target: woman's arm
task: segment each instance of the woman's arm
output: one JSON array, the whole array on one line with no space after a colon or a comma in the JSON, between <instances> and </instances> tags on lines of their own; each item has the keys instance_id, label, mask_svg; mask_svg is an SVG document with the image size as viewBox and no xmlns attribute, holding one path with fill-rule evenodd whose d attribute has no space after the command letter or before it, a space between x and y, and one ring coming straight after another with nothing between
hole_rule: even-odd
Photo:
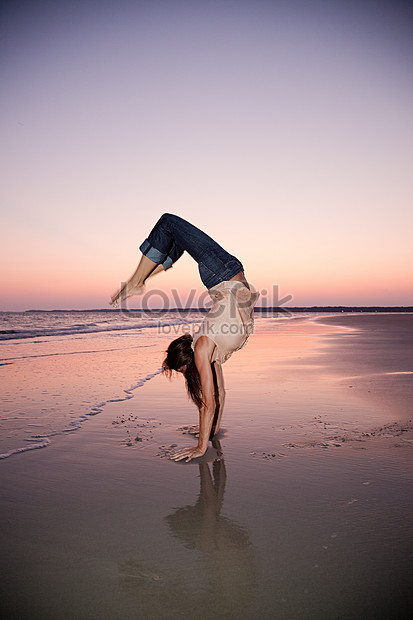
<instances>
[{"instance_id":1,"label":"woman's arm","mask_svg":"<svg viewBox=\"0 0 413 620\"><path fill-rule=\"evenodd\" d=\"M213 365L213 371L215 375L216 403L216 409L212 427L211 431L210 440L217 434L219 430L224 406L225 400L225 394L224 379L221 364L215 362Z\"/></svg>"},{"instance_id":2,"label":"woman's arm","mask_svg":"<svg viewBox=\"0 0 413 620\"><path fill-rule=\"evenodd\" d=\"M201 336L198 340L195 348L194 357L197 368L200 375L203 399L203 404L199 409L199 428L198 445L195 447L182 448L170 458L177 461L185 459L187 462L194 458L200 457L206 452L210 436L216 408L214 381L210 362L213 349L215 348L215 344L205 336Z\"/></svg>"},{"instance_id":3,"label":"woman's arm","mask_svg":"<svg viewBox=\"0 0 413 620\"><path fill-rule=\"evenodd\" d=\"M225 394L224 381L221 364L214 362L211 366L213 375L215 396L215 411L211 430L209 439L211 440L215 437L219 430L224 406L225 400ZM193 425L187 432L199 438L199 425Z\"/></svg>"}]
</instances>

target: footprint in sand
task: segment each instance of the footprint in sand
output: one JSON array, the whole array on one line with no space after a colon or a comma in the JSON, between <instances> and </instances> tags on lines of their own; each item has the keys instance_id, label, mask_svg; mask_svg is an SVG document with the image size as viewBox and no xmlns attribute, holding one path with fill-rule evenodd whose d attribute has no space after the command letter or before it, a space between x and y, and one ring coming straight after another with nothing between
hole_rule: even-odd
<instances>
[{"instance_id":1,"label":"footprint in sand","mask_svg":"<svg viewBox=\"0 0 413 620\"><path fill-rule=\"evenodd\" d=\"M175 453L178 446L177 444L172 444L168 446L163 445L159 447L156 456L162 458L170 458L171 455Z\"/></svg>"},{"instance_id":2,"label":"footprint in sand","mask_svg":"<svg viewBox=\"0 0 413 620\"><path fill-rule=\"evenodd\" d=\"M199 425L184 425L186 426L179 427L178 430L182 432L182 434L189 434L197 436L199 433Z\"/></svg>"}]
</instances>

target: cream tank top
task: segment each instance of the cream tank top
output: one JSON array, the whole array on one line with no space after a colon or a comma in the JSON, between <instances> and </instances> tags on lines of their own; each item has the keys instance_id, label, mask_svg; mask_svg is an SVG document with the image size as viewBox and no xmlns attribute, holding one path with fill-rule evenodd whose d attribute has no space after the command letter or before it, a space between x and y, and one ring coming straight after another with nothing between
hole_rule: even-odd
<instances>
[{"instance_id":1,"label":"cream tank top","mask_svg":"<svg viewBox=\"0 0 413 620\"><path fill-rule=\"evenodd\" d=\"M253 332L254 326L253 313L254 307L260 294L250 290L240 281L233 280L222 282L208 290L213 304L199 328L194 334L192 344L193 350L199 337L206 336L216 344L211 361L222 364L229 359L233 352L242 348L246 343L249 335Z\"/></svg>"}]
</instances>

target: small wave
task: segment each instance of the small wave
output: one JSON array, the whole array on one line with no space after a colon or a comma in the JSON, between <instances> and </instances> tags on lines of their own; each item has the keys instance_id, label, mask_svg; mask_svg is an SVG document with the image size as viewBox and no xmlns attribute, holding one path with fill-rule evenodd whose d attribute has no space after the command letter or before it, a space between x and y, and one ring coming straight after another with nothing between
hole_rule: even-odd
<instances>
[{"instance_id":1,"label":"small wave","mask_svg":"<svg viewBox=\"0 0 413 620\"><path fill-rule=\"evenodd\" d=\"M0 460L5 459L13 455L25 452L30 450L39 449L43 448L50 444L50 440L44 436L41 441L37 443L31 443L26 446L19 448L12 449L6 453L0 454Z\"/></svg>"},{"instance_id":2,"label":"small wave","mask_svg":"<svg viewBox=\"0 0 413 620\"><path fill-rule=\"evenodd\" d=\"M133 325L105 324L80 324L63 327L57 327L37 328L13 330L4 330L0 331L0 341L24 339L44 337L62 336L106 332L120 332L145 329L148 328L158 328L176 325L198 323L202 318L195 320L182 320L142 322Z\"/></svg>"}]
</instances>

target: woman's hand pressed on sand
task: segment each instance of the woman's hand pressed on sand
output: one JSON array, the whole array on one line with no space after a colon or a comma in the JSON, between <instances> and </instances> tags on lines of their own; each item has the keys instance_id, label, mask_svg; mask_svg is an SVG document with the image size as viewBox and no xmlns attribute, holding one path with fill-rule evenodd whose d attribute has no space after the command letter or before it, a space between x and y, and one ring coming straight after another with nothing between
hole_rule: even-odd
<instances>
[{"instance_id":1,"label":"woman's hand pressed on sand","mask_svg":"<svg viewBox=\"0 0 413 620\"><path fill-rule=\"evenodd\" d=\"M173 460L178 461L186 459L186 462L188 462L194 458L198 458L204 455L206 451L198 447L187 447L180 450L174 454L170 458Z\"/></svg>"}]
</instances>

